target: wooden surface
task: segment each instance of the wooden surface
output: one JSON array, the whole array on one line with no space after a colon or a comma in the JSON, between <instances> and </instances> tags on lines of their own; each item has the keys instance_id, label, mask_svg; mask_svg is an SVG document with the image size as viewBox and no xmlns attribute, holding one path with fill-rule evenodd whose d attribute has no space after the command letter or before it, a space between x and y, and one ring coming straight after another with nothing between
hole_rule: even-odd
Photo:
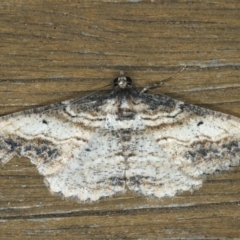
<instances>
[{"instance_id":1,"label":"wooden surface","mask_svg":"<svg viewBox=\"0 0 240 240\"><path fill-rule=\"evenodd\" d=\"M134 81L137 86L144 86L172 75L186 65L186 70L175 79L152 92L165 94L174 98L240 117L240 62L239 58L240 0L198 1L183 0L141 1L83 1L1 0L0 7L0 113L2 115L76 97L82 97L110 83L118 76L119 70L124 70ZM19 159L15 158L6 165L0 168L0 239L190 239L227 239L240 238L240 166L232 171L206 177L206 181L200 190L180 194L174 198L159 200L146 198L129 193L102 200L93 204L80 204L73 201L65 201L56 196L52 196L44 185L42 177L26 158ZM113 88L109 85L105 92Z\"/></svg>"}]
</instances>

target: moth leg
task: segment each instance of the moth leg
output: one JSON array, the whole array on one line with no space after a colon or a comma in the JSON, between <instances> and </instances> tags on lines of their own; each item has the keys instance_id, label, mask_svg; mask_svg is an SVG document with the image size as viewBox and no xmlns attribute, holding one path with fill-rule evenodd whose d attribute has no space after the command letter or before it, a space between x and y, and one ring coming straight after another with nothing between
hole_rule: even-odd
<instances>
[{"instance_id":1,"label":"moth leg","mask_svg":"<svg viewBox=\"0 0 240 240\"><path fill-rule=\"evenodd\" d=\"M181 73L186 67L184 66L182 69L172 76L168 78L164 79L159 82L154 83L143 88L140 92L140 94L145 93L147 90L152 89L159 87L165 83L171 80Z\"/></svg>"}]
</instances>

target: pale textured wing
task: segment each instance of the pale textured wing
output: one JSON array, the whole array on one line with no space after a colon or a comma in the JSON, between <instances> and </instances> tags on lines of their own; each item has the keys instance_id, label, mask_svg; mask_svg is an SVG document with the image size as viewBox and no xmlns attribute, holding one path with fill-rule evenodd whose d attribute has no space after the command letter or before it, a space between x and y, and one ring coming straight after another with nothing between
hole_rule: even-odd
<instances>
[{"instance_id":1,"label":"pale textured wing","mask_svg":"<svg viewBox=\"0 0 240 240\"><path fill-rule=\"evenodd\" d=\"M95 201L102 197L112 195L123 190L124 186L123 178L124 172L124 159L119 153L118 139L114 137L112 132L106 131L105 127L106 113L101 110L107 100L103 97L94 96L83 99L67 101L52 105L9 115L0 118L0 159L2 163L6 163L14 156L23 156L28 157L37 168L40 173L45 176L45 181L53 193L59 193L66 197L73 197L83 201ZM114 161L110 160L114 157Z\"/></svg>"},{"instance_id":2,"label":"pale textured wing","mask_svg":"<svg viewBox=\"0 0 240 240\"><path fill-rule=\"evenodd\" d=\"M127 185L129 189L145 195L150 195L158 197L173 196L178 192L195 189L202 185L203 175L229 169L240 164L240 120L235 117L183 103L161 95L150 95L144 94L134 99L136 116L139 120L142 130L136 131L132 134L132 142L131 146L132 152L128 159L128 168L126 171Z\"/></svg>"}]
</instances>

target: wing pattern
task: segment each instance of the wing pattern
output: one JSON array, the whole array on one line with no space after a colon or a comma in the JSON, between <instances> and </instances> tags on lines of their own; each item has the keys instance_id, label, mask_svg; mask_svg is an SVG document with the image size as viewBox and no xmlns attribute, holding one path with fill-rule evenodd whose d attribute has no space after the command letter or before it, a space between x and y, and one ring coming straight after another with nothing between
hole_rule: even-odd
<instances>
[{"instance_id":1,"label":"wing pattern","mask_svg":"<svg viewBox=\"0 0 240 240\"><path fill-rule=\"evenodd\" d=\"M240 120L235 117L194 106L160 95L151 95L139 92L120 84L109 94L105 95L90 96L86 98L67 101L39 108L1 117L0 122L0 159L2 163L6 163L14 156L27 156L37 168L40 174L44 175L46 183L52 192L61 194L66 198L70 197L75 198L79 201L93 201L129 190L148 196L162 197L173 196L178 192L195 189L202 185L203 175L229 169L240 164Z\"/></svg>"},{"instance_id":2,"label":"wing pattern","mask_svg":"<svg viewBox=\"0 0 240 240\"><path fill-rule=\"evenodd\" d=\"M99 108L99 97L97 96L81 101L81 99L74 101L66 101L61 103L5 116L0 119L0 158L2 163L7 163L13 156L28 157L37 168L40 173L45 176L45 182L53 193L59 193L66 197L71 197L76 198L81 201L93 201L105 196L109 196L123 190L124 186L123 178L124 160L120 153L119 144L119 139L114 136L114 131L107 131L104 126L106 124L105 115Z\"/></svg>"},{"instance_id":3,"label":"wing pattern","mask_svg":"<svg viewBox=\"0 0 240 240\"><path fill-rule=\"evenodd\" d=\"M129 168L127 172L128 185L129 189L145 195L152 195L160 198L166 196L173 196L178 192L199 188L202 184L204 174L211 174L217 171L229 170L232 167L240 165L240 120L235 117L183 103L161 95L143 95L138 107L145 110L141 111L137 111L141 118L142 123L144 127L144 132L136 132L132 134L133 138L133 146L134 156L130 156L128 160Z\"/></svg>"}]
</instances>

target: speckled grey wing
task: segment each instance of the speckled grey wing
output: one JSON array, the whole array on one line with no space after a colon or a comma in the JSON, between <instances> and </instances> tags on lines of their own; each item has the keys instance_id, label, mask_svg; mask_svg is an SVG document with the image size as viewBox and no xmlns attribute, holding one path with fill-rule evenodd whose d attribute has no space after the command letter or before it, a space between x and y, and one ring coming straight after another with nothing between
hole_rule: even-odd
<instances>
[{"instance_id":1,"label":"speckled grey wing","mask_svg":"<svg viewBox=\"0 0 240 240\"><path fill-rule=\"evenodd\" d=\"M66 197L72 197L76 198L80 201L95 201L102 197L112 195L123 190L123 184L118 180L118 184L114 184L115 179L123 179L124 171L124 159L119 155L118 139L114 137L112 132L106 131L105 127L106 114L102 109L105 103L104 97L93 96L85 99L66 101L48 106L9 115L0 118L0 162L5 163L15 156L23 156L28 157L37 168L40 173L45 176L45 181L52 193L59 193ZM114 157L114 161L110 160Z\"/></svg>"},{"instance_id":2,"label":"speckled grey wing","mask_svg":"<svg viewBox=\"0 0 240 240\"><path fill-rule=\"evenodd\" d=\"M146 195L152 195L160 198L166 196L173 196L178 192L199 188L202 184L204 174L211 174L217 171L227 170L240 164L240 119L221 113L205 109L174 100L165 96L144 94L133 100L139 104L135 104L135 111L139 116L136 115L136 119L140 119L141 125L144 126L144 130L132 132L131 154L128 159L128 168L126 172L127 185L130 190Z\"/></svg>"}]
</instances>

